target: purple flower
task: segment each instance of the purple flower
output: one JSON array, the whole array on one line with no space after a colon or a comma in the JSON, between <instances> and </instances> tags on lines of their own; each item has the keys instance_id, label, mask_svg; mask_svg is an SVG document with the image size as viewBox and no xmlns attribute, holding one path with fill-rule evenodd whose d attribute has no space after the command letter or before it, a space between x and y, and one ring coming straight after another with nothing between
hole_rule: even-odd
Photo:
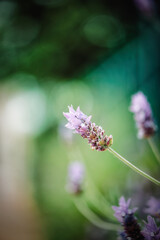
<instances>
[{"instance_id":1,"label":"purple flower","mask_svg":"<svg viewBox=\"0 0 160 240\"><path fill-rule=\"evenodd\" d=\"M142 233L146 240L160 240L160 228L158 227L157 226L154 219L150 216L147 217L148 223L145 222L145 227L142 232Z\"/></svg>"},{"instance_id":2,"label":"purple flower","mask_svg":"<svg viewBox=\"0 0 160 240\"><path fill-rule=\"evenodd\" d=\"M132 212L131 214L127 214L124 219L124 221L122 225L123 225L125 234L127 237L127 239L132 240L144 240L144 236L142 235L140 226L137 221L137 220L133 214Z\"/></svg>"},{"instance_id":3,"label":"purple flower","mask_svg":"<svg viewBox=\"0 0 160 240\"><path fill-rule=\"evenodd\" d=\"M115 212L114 216L116 217L118 221L122 224L124 231L121 235L122 239L139 240L144 240L144 238L141 232L141 229L138 223L136 217L135 219L134 212L138 209L136 208L131 209L129 208L131 200L132 199L128 199L126 202L124 197L121 197L119 201L119 207L115 206L112 207L112 208Z\"/></svg>"},{"instance_id":4,"label":"purple flower","mask_svg":"<svg viewBox=\"0 0 160 240\"><path fill-rule=\"evenodd\" d=\"M142 92L138 92L132 96L131 106L130 107L130 111L134 113L134 117L136 122L136 125L138 129L138 138L148 138L152 136L155 132L157 128L153 121L152 112L149 102L148 102L146 97Z\"/></svg>"},{"instance_id":5,"label":"purple flower","mask_svg":"<svg viewBox=\"0 0 160 240\"><path fill-rule=\"evenodd\" d=\"M148 17L150 17L154 15L155 13L155 5L153 0L134 0L137 7L141 12Z\"/></svg>"},{"instance_id":6,"label":"purple flower","mask_svg":"<svg viewBox=\"0 0 160 240\"><path fill-rule=\"evenodd\" d=\"M66 187L68 192L76 195L81 193L83 190L83 185L85 174L85 168L83 164L81 162L75 161L76 162L72 162L69 166L68 171L68 178L67 187Z\"/></svg>"},{"instance_id":7,"label":"purple flower","mask_svg":"<svg viewBox=\"0 0 160 240\"><path fill-rule=\"evenodd\" d=\"M88 125L90 122L92 116L89 116L89 117L82 112L81 113L79 106L76 111L74 110L72 105L69 107L68 105L69 111L69 113L63 113L63 114L66 118L68 121L68 123L66 125L67 128L71 129L75 129L75 132L81 134L85 133L86 130Z\"/></svg>"},{"instance_id":8,"label":"purple flower","mask_svg":"<svg viewBox=\"0 0 160 240\"><path fill-rule=\"evenodd\" d=\"M72 105L67 108L69 108L69 112L67 113L63 113L63 114L66 118L68 121L68 123L66 125L67 128L73 129L75 133L80 134L82 137L87 139L92 149L95 149L99 151L104 151L113 144L113 139L112 135L108 136L103 133L105 133L102 127L96 125L89 120L91 120L91 116L88 116L81 112L80 108L78 107L76 111L74 110Z\"/></svg>"},{"instance_id":9,"label":"purple flower","mask_svg":"<svg viewBox=\"0 0 160 240\"><path fill-rule=\"evenodd\" d=\"M112 208L115 212L114 215L120 223L123 223L124 221L125 216L129 214L133 214L137 209L138 208L129 209L130 203L131 203L131 199L129 199L126 201L124 200L126 199L122 196L119 201L119 206L112 206Z\"/></svg>"},{"instance_id":10,"label":"purple flower","mask_svg":"<svg viewBox=\"0 0 160 240\"><path fill-rule=\"evenodd\" d=\"M147 204L147 208L144 209L144 212L149 214L155 217L160 218L160 199L159 199L152 197L148 200Z\"/></svg>"}]
</instances>

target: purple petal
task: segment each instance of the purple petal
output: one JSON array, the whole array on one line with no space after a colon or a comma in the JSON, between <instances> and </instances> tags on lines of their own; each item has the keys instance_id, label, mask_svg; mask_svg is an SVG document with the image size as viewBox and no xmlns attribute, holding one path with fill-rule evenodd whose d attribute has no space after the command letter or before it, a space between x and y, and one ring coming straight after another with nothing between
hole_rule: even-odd
<instances>
[{"instance_id":1,"label":"purple petal","mask_svg":"<svg viewBox=\"0 0 160 240\"><path fill-rule=\"evenodd\" d=\"M70 117L70 113L67 113L63 112L64 117L66 117L67 121Z\"/></svg>"},{"instance_id":2,"label":"purple petal","mask_svg":"<svg viewBox=\"0 0 160 240\"><path fill-rule=\"evenodd\" d=\"M67 107L69 108L69 111L70 113L75 114L75 110L74 110L72 105Z\"/></svg>"},{"instance_id":3,"label":"purple petal","mask_svg":"<svg viewBox=\"0 0 160 240\"><path fill-rule=\"evenodd\" d=\"M119 205L121 206L125 206L126 205L125 198L122 196L119 201Z\"/></svg>"},{"instance_id":4,"label":"purple petal","mask_svg":"<svg viewBox=\"0 0 160 240\"><path fill-rule=\"evenodd\" d=\"M149 230L150 229L154 232L158 231L157 230L157 226L155 222L154 218L153 218L150 216L147 217L148 222L147 226Z\"/></svg>"},{"instance_id":5,"label":"purple petal","mask_svg":"<svg viewBox=\"0 0 160 240\"><path fill-rule=\"evenodd\" d=\"M89 123L92 117L91 114L86 120L87 123Z\"/></svg>"},{"instance_id":6,"label":"purple petal","mask_svg":"<svg viewBox=\"0 0 160 240\"><path fill-rule=\"evenodd\" d=\"M131 198L129 198L126 203L126 204L128 208L131 202Z\"/></svg>"}]
</instances>

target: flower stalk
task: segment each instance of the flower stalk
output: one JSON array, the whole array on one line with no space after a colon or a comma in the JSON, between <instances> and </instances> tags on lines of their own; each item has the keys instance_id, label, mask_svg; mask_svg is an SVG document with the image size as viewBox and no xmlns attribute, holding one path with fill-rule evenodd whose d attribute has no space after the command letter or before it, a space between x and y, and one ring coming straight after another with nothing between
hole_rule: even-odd
<instances>
[{"instance_id":1,"label":"flower stalk","mask_svg":"<svg viewBox=\"0 0 160 240\"><path fill-rule=\"evenodd\" d=\"M121 161L126 165L136 172L149 180L159 186L160 186L160 181L159 181L156 179L152 177L146 173L141 170L137 167L124 158L114 150L110 147L108 150L110 152Z\"/></svg>"},{"instance_id":2,"label":"flower stalk","mask_svg":"<svg viewBox=\"0 0 160 240\"><path fill-rule=\"evenodd\" d=\"M154 138L148 138L148 142L152 150L152 151L156 158L160 165L160 153L153 139Z\"/></svg>"},{"instance_id":3,"label":"flower stalk","mask_svg":"<svg viewBox=\"0 0 160 240\"><path fill-rule=\"evenodd\" d=\"M94 225L102 229L113 231L120 231L121 229L121 227L119 225L112 223L104 221L100 218L92 211L88 207L86 204L80 201L78 200L80 199L74 198L74 203L79 212L90 222Z\"/></svg>"}]
</instances>

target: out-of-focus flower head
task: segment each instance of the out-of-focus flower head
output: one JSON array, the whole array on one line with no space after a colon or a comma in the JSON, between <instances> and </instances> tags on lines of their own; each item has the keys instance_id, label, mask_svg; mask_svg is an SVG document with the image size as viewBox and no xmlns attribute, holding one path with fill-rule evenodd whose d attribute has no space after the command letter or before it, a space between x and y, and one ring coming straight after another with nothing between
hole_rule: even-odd
<instances>
[{"instance_id":1,"label":"out-of-focus flower head","mask_svg":"<svg viewBox=\"0 0 160 240\"><path fill-rule=\"evenodd\" d=\"M138 9L147 17L151 17L155 15L155 5L154 0L134 0L135 3Z\"/></svg>"},{"instance_id":2,"label":"out-of-focus flower head","mask_svg":"<svg viewBox=\"0 0 160 240\"><path fill-rule=\"evenodd\" d=\"M142 232L142 233L146 240L160 240L160 228L158 227L157 226L154 219L150 216L147 217L148 222L149 223L145 222L145 226Z\"/></svg>"},{"instance_id":3,"label":"out-of-focus flower head","mask_svg":"<svg viewBox=\"0 0 160 240\"><path fill-rule=\"evenodd\" d=\"M148 138L154 135L157 129L157 128L153 120L151 107L150 106L149 101L148 103L146 96L141 92L135 93L132 97L130 109L130 111L134 113L134 117L136 122L136 125L138 129L138 138Z\"/></svg>"},{"instance_id":4,"label":"out-of-focus flower head","mask_svg":"<svg viewBox=\"0 0 160 240\"><path fill-rule=\"evenodd\" d=\"M77 195L81 193L82 193L83 189L83 185L85 176L85 169L84 165L80 162L78 161L74 161L76 162L72 162L69 166L68 171L68 179L66 188L69 193Z\"/></svg>"},{"instance_id":5,"label":"out-of-focus flower head","mask_svg":"<svg viewBox=\"0 0 160 240\"><path fill-rule=\"evenodd\" d=\"M137 221L137 220L133 214L132 212L131 214L127 214L124 219L123 225L125 234L126 234L128 240L130 239L131 240L144 240L144 236L142 235L140 226Z\"/></svg>"},{"instance_id":6,"label":"out-of-focus flower head","mask_svg":"<svg viewBox=\"0 0 160 240\"><path fill-rule=\"evenodd\" d=\"M131 202L131 199L129 199L126 201L125 202L125 198L122 196L119 201L119 206L112 206L112 208L114 211L115 212L114 215L120 223L123 223L125 218L125 216L129 214L130 215L134 213L137 209L137 208L130 209L129 207Z\"/></svg>"},{"instance_id":7,"label":"out-of-focus flower head","mask_svg":"<svg viewBox=\"0 0 160 240\"><path fill-rule=\"evenodd\" d=\"M88 116L81 112L80 108L78 107L76 111L74 110L72 105L67 108L69 108L69 112L67 113L63 113L63 114L66 118L68 121L68 123L66 125L67 128L72 129L73 129L75 133L80 134L82 137L87 139L92 149L95 149L99 151L104 151L108 149L113 143L113 139L112 135L108 136L103 133L105 133L102 127L96 125L89 120L91 120L91 116Z\"/></svg>"},{"instance_id":8,"label":"out-of-focus flower head","mask_svg":"<svg viewBox=\"0 0 160 240\"><path fill-rule=\"evenodd\" d=\"M139 240L143 240L144 238L141 232L141 229L138 223L136 218L135 218L134 214L137 209L137 208L130 209L129 207L130 205L131 199L128 199L126 202L124 197L121 197L119 201L119 206L112 206L112 207L115 212L114 216L117 218L117 219L122 225L124 229L124 232L120 233L121 239L125 240L130 239Z\"/></svg>"},{"instance_id":9,"label":"out-of-focus flower head","mask_svg":"<svg viewBox=\"0 0 160 240\"><path fill-rule=\"evenodd\" d=\"M160 218L160 199L159 199L152 197L147 201L147 208L144 209L144 212L153 216L157 218Z\"/></svg>"}]
</instances>

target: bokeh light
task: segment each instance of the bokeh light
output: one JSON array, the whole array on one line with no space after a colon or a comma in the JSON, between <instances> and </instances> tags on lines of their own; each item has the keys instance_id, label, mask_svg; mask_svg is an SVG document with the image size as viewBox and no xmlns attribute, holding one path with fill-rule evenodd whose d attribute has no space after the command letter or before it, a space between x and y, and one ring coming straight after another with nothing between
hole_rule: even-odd
<instances>
[{"instance_id":1,"label":"bokeh light","mask_svg":"<svg viewBox=\"0 0 160 240\"><path fill-rule=\"evenodd\" d=\"M95 16L88 20L84 27L84 32L86 36L86 37L90 42L94 44L102 47L113 48L121 44L125 41L125 31L121 23L117 19L112 16L106 15L102 15L98 16Z\"/></svg>"}]
</instances>

